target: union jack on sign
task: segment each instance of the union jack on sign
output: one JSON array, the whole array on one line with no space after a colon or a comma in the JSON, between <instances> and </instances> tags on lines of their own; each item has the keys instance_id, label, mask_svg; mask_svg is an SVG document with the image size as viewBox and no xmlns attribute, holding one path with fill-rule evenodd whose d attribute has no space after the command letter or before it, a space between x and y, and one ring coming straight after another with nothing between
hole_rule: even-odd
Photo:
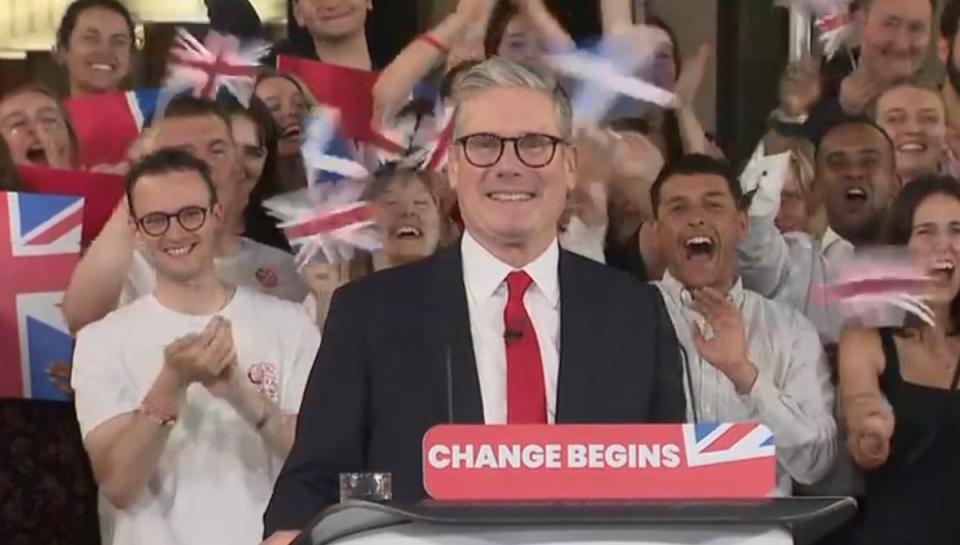
<instances>
[{"instance_id":1,"label":"union jack on sign","mask_svg":"<svg viewBox=\"0 0 960 545\"><path fill-rule=\"evenodd\" d=\"M79 260L83 210L84 201L81 197L0 192L0 348L0 398L8 397L43 399L64 399L46 376L46 368L54 361L70 362L72 355L72 340L59 307L74 267Z\"/></svg>"},{"instance_id":2,"label":"union jack on sign","mask_svg":"<svg viewBox=\"0 0 960 545\"><path fill-rule=\"evenodd\" d=\"M775 456L775 451L773 434L767 427L756 423L700 423L684 425L684 440L688 467L696 467Z\"/></svg>"}]
</instances>

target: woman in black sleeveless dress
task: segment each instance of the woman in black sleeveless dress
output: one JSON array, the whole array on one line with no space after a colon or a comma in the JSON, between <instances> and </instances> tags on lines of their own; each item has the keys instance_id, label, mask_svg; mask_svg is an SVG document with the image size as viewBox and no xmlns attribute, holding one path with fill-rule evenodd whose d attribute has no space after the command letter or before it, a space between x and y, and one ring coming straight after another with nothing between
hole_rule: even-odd
<instances>
[{"instance_id":1,"label":"woman in black sleeveless dress","mask_svg":"<svg viewBox=\"0 0 960 545\"><path fill-rule=\"evenodd\" d=\"M956 390L960 372L960 196L960 182L951 178L933 177L910 182L896 199L888 217L887 243L905 245L934 278L926 299L936 315L936 327L909 323L904 328L872 330L855 328L845 331L839 344L840 398L848 430L848 447L855 461L865 471L866 493L851 543L877 545L943 545L960 543L960 391Z\"/></svg>"}]
</instances>

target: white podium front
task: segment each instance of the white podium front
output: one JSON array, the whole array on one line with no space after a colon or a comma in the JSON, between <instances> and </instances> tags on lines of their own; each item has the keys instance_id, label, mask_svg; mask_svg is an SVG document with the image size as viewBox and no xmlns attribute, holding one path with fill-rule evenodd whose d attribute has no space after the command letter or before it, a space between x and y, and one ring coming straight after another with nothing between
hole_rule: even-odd
<instances>
[{"instance_id":1,"label":"white podium front","mask_svg":"<svg viewBox=\"0 0 960 545\"><path fill-rule=\"evenodd\" d=\"M851 498L790 498L741 501L687 501L528 503L458 503L429 501L408 505L347 502L329 509L296 541L296 545L540 545L581 545L601 543L605 545L807 545L822 537L852 516L857 505Z\"/></svg>"}]
</instances>

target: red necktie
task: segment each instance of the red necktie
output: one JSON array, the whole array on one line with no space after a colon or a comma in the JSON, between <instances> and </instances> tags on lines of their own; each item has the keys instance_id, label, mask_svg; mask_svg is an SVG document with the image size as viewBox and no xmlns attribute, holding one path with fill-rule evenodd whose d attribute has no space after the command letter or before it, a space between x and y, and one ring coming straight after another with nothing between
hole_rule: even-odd
<instances>
[{"instance_id":1,"label":"red necktie","mask_svg":"<svg viewBox=\"0 0 960 545\"><path fill-rule=\"evenodd\" d=\"M514 271L507 276L508 298L504 311L505 338L507 367L507 424L547 424L545 387L541 355L535 330L523 302L524 295L532 283L531 277L523 271Z\"/></svg>"}]
</instances>

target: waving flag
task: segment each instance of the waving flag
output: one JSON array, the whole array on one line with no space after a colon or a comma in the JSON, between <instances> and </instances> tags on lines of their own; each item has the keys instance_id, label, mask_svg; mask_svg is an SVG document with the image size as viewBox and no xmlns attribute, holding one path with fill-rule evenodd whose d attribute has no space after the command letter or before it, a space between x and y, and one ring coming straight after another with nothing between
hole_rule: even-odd
<instances>
[{"instance_id":1,"label":"waving flag","mask_svg":"<svg viewBox=\"0 0 960 545\"><path fill-rule=\"evenodd\" d=\"M82 171L64 170L30 166L18 166L17 170L26 191L40 194L79 196L84 197L84 208L82 238L83 246L89 245L98 235L115 210L124 193L123 177L118 175Z\"/></svg>"},{"instance_id":2,"label":"waving flag","mask_svg":"<svg viewBox=\"0 0 960 545\"><path fill-rule=\"evenodd\" d=\"M796 10L814 18L814 24L819 33L819 40L822 44L828 60L832 58L841 48L854 41L856 32L850 12L851 0L776 0L776 5Z\"/></svg>"},{"instance_id":3,"label":"waving flag","mask_svg":"<svg viewBox=\"0 0 960 545\"><path fill-rule=\"evenodd\" d=\"M80 259L80 242L84 199L78 197L39 195L20 193L0 193L0 347L0 397L20 397L44 399L64 399L45 376L46 369L53 361L69 362L72 357L72 341L59 307L73 269Z\"/></svg>"},{"instance_id":4,"label":"waving flag","mask_svg":"<svg viewBox=\"0 0 960 545\"><path fill-rule=\"evenodd\" d=\"M326 262L333 263L348 261L353 258L356 250L373 251L382 247L382 238L369 203L359 199L365 186L360 180L348 180L327 186L322 192L316 187L276 196L265 201L263 205L268 212L281 221L280 226L291 244L298 252L296 258L298 266L302 267L320 255Z\"/></svg>"},{"instance_id":5,"label":"waving flag","mask_svg":"<svg viewBox=\"0 0 960 545\"><path fill-rule=\"evenodd\" d=\"M373 103L372 88L378 77L378 73L332 65L317 61L279 54L277 61L277 70L295 75L304 82L317 103L334 108L340 111L342 123L342 132L345 137L363 141L377 141L371 125L373 114Z\"/></svg>"},{"instance_id":6,"label":"waving flag","mask_svg":"<svg viewBox=\"0 0 960 545\"><path fill-rule=\"evenodd\" d=\"M931 284L931 277L901 248L878 248L859 252L856 256L837 264L835 277L827 284L815 286L813 296L826 304L837 304L846 318L867 318L886 315L885 310L894 307L913 315L929 325L934 326L934 313L923 300L926 291Z\"/></svg>"},{"instance_id":7,"label":"waving flag","mask_svg":"<svg viewBox=\"0 0 960 545\"><path fill-rule=\"evenodd\" d=\"M327 107L315 107L311 115L304 118L304 127L301 150L309 186L314 187L325 182L338 182L345 179L360 179L369 177L370 173L364 166L357 161L356 148L352 142L342 137L340 130L340 111Z\"/></svg>"},{"instance_id":8,"label":"waving flag","mask_svg":"<svg viewBox=\"0 0 960 545\"><path fill-rule=\"evenodd\" d=\"M66 100L64 104L69 114L80 145L80 165L84 168L88 169L98 165L113 165L124 161L130 144L138 137L144 126L154 115L159 95L159 89L141 89L136 91L107 93Z\"/></svg>"},{"instance_id":9,"label":"waving flag","mask_svg":"<svg viewBox=\"0 0 960 545\"><path fill-rule=\"evenodd\" d=\"M642 67L653 60L654 35L641 26L636 27L624 36L606 40L599 45L597 53L583 50L551 54L546 57L548 64L559 73L578 79L582 84L572 99L574 113L579 125L596 125L610 110L620 95L670 108L677 102L674 94L633 75Z\"/></svg>"},{"instance_id":10,"label":"waving flag","mask_svg":"<svg viewBox=\"0 0 960 545\"><path fill-rule=\"evenodd\" d=\"M175 42L172 50L161 103L165 104L171 97L190 89L195 97L215 99L220 88L225 88L243 104L248 104L253 91L255 77L260 67L259 62L269 51L269 45L261 41L240 42L238 38L213 31L209 32L203 44L183 28L178 28Z\"/></svg>"}]
</instances>

